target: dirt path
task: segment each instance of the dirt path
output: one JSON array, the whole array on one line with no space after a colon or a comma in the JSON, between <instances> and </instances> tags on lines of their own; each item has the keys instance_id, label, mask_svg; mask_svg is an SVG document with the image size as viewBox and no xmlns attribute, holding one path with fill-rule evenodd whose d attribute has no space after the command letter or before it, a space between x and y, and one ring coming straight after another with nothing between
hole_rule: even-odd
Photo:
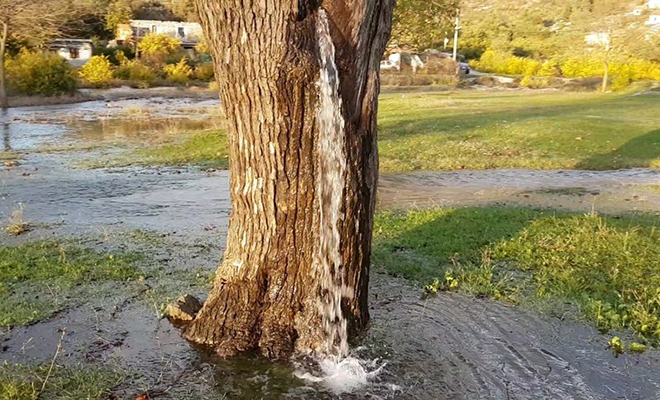
<instances>
[{"instance_id":1,"label":"dirt path","mask_svg":"<svg viewBox=\"0 0 660 400\"><path fill-rule=\"evenodd\" d=\"M432 206L464 207L469 206L502 205L523 206L585 212L623 213L635 211L652 212L660 212L660 169L637 169L609 171L551 170L536 170L512 169L506 170L462 171L444 172L424 172L400 174L385 174L380 177L379 198L379 205L384 208L422 208Z\"/></svg>"},{"instance_id":2,"label":"dirt path","mask_svg":"<svg viewBox=\"0 0 660 400\"><path fill-rule=\"evenodd\" d=\"M376 272L371 279L372 326L364 341L367 359L379 357L389 362L375 384L346 398L489 399L652 399L660 396L660 354L656 351L616 358L604 347L608 339L586 324L535 315L523 309L455 294L444 294L422 301L420 289L398 279ZM26 143L20 166L0 169L0 220L4 221L20 202L26 219L37 228L19 239L0 234L0 244L20 243L42 237L89 237L88 244L99 248L140 251L162 270L190 274L193 270L213 271L221 255L230 207L227 171L203 172L196 169L144 168L89 170L70 168L71 161L82 156L76 152L34 153L29 150L40 144L37 132L20 125L36 113L9 121L13 143ZM151 281L99 302L93 302L66 311L45 322L2 333L0 361L20 362L49 362L61 336L60 329L66 328L64 360L71 363L90 362L135 372L116 390L119 397L134 398L144 387L164 392L161 398L184 399L251 398L333 398L293 378L291 368L248 358L222 361L180 339L176 328L160 318L148 294ZM464 206L498 204L558 207L575 210L624 211L660 211L660 194L632 195L629 185L653 185L659 183L660 174L652 169L608 172L514 170L510 171L466 171L382 176L379 192L380 207L395 208L424 207L430 205ZM167 240L140 244L124 235L136 229L150 230L167 235ZM51 131L47 140L61 141L66 133ZM180 291L182 286L165 284L161 291ZM66 124L44 124L65 130ZM176 274L160 280L178 280ZM202 294L207 288L195 287ZM94 239L105 235L111 239Z\"/></svg>"}]
</instances>

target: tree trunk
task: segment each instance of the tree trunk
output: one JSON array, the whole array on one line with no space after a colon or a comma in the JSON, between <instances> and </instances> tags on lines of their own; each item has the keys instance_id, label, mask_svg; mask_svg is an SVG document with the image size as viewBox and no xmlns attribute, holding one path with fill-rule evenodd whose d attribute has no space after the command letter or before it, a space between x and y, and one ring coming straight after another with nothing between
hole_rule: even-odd
<instances>
[{"instance_id":1,"label":"tree trunk","mask_svg":"<svg viewBox=\"0 0 660 400\"><path fill-rule=\"evenodd\" d=\"M6 23L2 23L2 27L0 34L0 108L4 109L8 109L8 100L6 90L6 83L5 60L6 44L8 36L8 26Z\"/></svg>"},{"instance_id":2,"label":"tree trunk","mask_svg":"<svg viewBox=\"0 0 660 400\"><path fill-rule=\"evenodd\" d=\"M609 60L605 60L604 65L604 71L602 85L601 92L606 93L608 88L609 82Z\"/></svg>"},{"instance_id":3,"label":"tree trunk","mask_svg":"<svg viewBox=\"0 0 660 400\"><path fill-rule=\"evenodd\" d=\"M229 122L229 151L232 210L225 254L213 288L197 317L182 329L186 339L214 347L221 357L255 349L268 358L284 358L295 352L324 354L347 352L346 337L365 327L368 320L367 291L373 218L378 171L376 132L377 99L379 92L379 63L389 36L394 0L280 0L195 0L214 61L223 103Z\"/></svg>"}]
</instances>

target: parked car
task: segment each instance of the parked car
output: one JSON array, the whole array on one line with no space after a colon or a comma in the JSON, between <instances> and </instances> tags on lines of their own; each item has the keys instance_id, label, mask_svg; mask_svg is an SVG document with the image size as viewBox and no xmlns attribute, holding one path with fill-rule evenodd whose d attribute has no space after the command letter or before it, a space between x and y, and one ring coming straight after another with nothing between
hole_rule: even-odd
<instances>
[{"instance_id":1,"label":"parked car","mask_svg":"<svg viewBox=\"0 0 660 400\"><path fill-rule=\"evenodd\" d=\"M470 74L470 67L468 63L464 62L460 62L459 65L459 73L467 75Z\"/></svg>"}]
</instances>

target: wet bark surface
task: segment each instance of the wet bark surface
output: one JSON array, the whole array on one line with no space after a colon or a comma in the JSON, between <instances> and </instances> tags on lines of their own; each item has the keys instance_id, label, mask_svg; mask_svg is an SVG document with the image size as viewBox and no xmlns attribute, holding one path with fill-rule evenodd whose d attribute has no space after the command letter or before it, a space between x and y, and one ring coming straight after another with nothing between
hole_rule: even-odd
<instances>
[{"instance_id":1,"label":"wet bark surface","mask_svg":"<svg viewBox=\"0 0 660 400\"><path fill-rule=\"evenodd\" d=\"M184 336L194 342L211 346L223 357L257 348L268 358L283 358L294 352L320 351L326 340L318 304L324 293L313 266L315 254L319 252L319 210L324 200L315 184L320 168L318 148L319 130L316 114L319 106L320 57L318 53L317 23L320 3L313 1L267 1L256 4L240 0L224 1L197 0L200 18L213 55L225 111L229 120L228 133L232 207L226 252L213 289L196 319L183 328ZM324 3L336 48L345 126L345 148L347 169L344 192L333 194L342 197L341 274L351 293L344 297L342 308L352 331L361 330L368 320L367 297L368 272L377 175L376 121L379 61L388 37L393 3L388 0L349 1L335 0Z\"/></svg>"}]
</instances>

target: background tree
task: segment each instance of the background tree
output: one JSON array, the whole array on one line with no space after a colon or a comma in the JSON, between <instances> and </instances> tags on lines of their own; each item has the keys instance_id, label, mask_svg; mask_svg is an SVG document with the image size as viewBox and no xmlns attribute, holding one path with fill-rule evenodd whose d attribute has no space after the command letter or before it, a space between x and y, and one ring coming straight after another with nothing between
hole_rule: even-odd
<instances>
[{"instance_id":1,"label":"background tree","mask_svg":"<svg viewBox=\"0 0 660 400\"><path fill-rule=\"evenodd\" d=\"M183 327L184 336L193 341L212 346L223 357L256 348L265 356L272 358L286 357L295 350L325 352L340 340L330 332L347 322L346 332L356 332L368 322L367 290L372 228L378 169L376 139L376 118L379 87L379 65L390 31L394 0L266 0L259 2L240 0L197 0L201 21L214 61L228 122L231 199L232 203L226 250L212 290L202 309L191 323ZM327 99L341 94L341 102L331 102L339 109L328 107ZM321 3L329 21L329 28L323 23ZM327 283L339 286L339 291L328 290ZM331 54L330 41L336 46L336 54ZM330 142L329 133L337 135L337 140ZM330 181L340 188L326 186Z\"/></svg>"},{"instance_id":2,"label":"background tree","mask_svg":"<svg viewBox=\"0 0 660 400\"><path fill-rule=\"evenodd\" d=\"M460 0L398 0L394 11L391 44L400 47L406 47L417 50L440 47L443 45L445 38L453 37L454 25L454 19L459 8Z\"/></svg>"},{"instance_id":3,"label":"background tree","mask_svg":"<svg viewBox=\"0 0 660 400\"><path fill-rule=\"evenodd\" d=\"M130 0L115 0L110 3L108 8L107 13L105 17L106 23L106 29L111 32L116 32L117 27L121 24L128 23L133 17L133 11Z\"/></svg>"},{"instance_id":4,"label":"background tree","mask_svg":"<svg viewBox=\"0 0 660 400\"><path fill-rule=\"evenodd\" d=\"M7 43L9 39L28 41L35 45L45 44L51 38L59 34L69 12L68 3L58 0L0 0L0 108L8 108L8 102L6 88L6 82L5 59Z\"/></svg>"}]
</instances>

